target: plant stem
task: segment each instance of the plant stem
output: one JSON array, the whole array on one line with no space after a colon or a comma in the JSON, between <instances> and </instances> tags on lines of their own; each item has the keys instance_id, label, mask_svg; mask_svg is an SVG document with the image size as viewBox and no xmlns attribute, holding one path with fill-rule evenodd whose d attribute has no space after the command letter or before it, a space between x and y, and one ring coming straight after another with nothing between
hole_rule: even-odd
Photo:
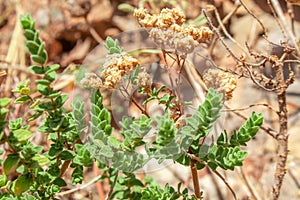
<instances>
[{"instance_id":1,"label":"plant stem","mask_svg":"<svg viewBox=\"0 0 300 200\"><path fill-rule=\"evenodd\" d=\"M190 159L190 165L192 176L194 188L195 194L197 198L201 198L200 186L199 183L198 178L197 167L196 165L197 163L198 162L192 159Z\"/></svg>"},{"instance_id":2,"label":"plant stem","mask_svg":"<svg viewBox=\"0 0 300 200\"><path fill-rule=\"evenodd\" d=\"M106 200L109 200L113 192L114 187L117 181L119 173L119 171L117 171L113 182L111 185L109 193L107 195Z\"/></svg>"},{"instance_id":3,"label":"plant stem","mask_svg":"<svg viewBox=\"0 0 300 200\"><path fill-rule=\"evenodd\" d=\"M284 79L283 64L282 60L283 61L287 54L288 53L284 53L278 61L273 64L276 75L276 80L279 87L278 91L277 92L277 98L279 109L278 114L280 127L278 135L276 136L278 143L278 147L277 154L278 158L276 167L274 185L273 183L272 193L273 197L272 199L276 200L279 198L280 192L280 188L281 190L283 180L287 170L286 169L286 163L288 152L288 139L287 128L288 130L287 117L286 92L287 86Z\"/></svg>"}]
</instances>

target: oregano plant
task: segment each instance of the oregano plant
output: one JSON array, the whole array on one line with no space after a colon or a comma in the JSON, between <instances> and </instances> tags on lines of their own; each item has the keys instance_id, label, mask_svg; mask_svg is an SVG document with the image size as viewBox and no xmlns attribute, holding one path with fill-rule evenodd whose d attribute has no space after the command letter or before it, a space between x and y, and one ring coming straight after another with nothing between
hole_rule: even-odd
<instances>
[{"instance_id":1,"label":"oregano plant","mask_svg":"<svg viewBox=\"0 0 300 200\"><path fill-rule=\"evenodd\" d=\"M110 168L117 170L116 176L116 180L121 180L124 178L119 173L132 177L135 171L143 167L152 159L157 159L159 163L168 159L172 159L180 164L190 166L196 169L196 175L192 169L192 174L197 176L197 170L200 170L207 166L212 170L216 171L218 167L227 170L234 170L235 167L242 166L243 162L247 155L247 150L242 150L241 146L246 146L246 142L250 140L255 136L263 122L262 114L256 114L254 111L242 127L231 135L225 131L215 138L216 142L208 145L201 142L210 135L213 127L220 116L224 101L223 96L216 89L210 88L207 93L205 101L198 107L190 117L185 117L185 121L184 125L177 125L176 120L171 115L174 108L179 104L173 100L177 97L170 95L161 93L170 89L164 86L158 88L145 86L137 81L141 73L136 71L141 69L140 65L130 74L124 75L125 83L120 81L119 85L114 87L114 90L118 90L123 84L132 83L140 94L144 94L146 98L142 104L146 105L155 99L157 103L165 106L165 114L160 116L150 117L150 114L141 109L145 114L141 114L139 118L124 116L120 123L119 132L123 139L112 135L113 129L111 125L112 114L102 105L103 97L93 81L98 80L100 85L105 84L101 80L101 76L96 79L97 75L91 77L90 74L82 81L83 85L92 88L91 109L91 130L92 134L89 138L89 142L87 148L96 160ZM150 196L154 199L195 199L202 198L201 193L197 195L188 195L186 188L181 194L180 189L176 190L167 184L164 189L160 188L156 185L145 185L141 195L133 191L132 195L140 195L135 197L130 198L122 192L122 199L151 199ZM114 49L121 49L120 47L116 47L117 41L112 42L112 38L107 38L105 46L113 56L117 57L121 55L127 55L122 51L114 51ZM146 141L147 136L152 133L155 133L155 138L152 142ZM120 195L119 189L120 185L116 184L116 190L113 189L111 199L116 193ZM144 148L145 155L136 151L137 147ZM142 183L132 181L138 185ZM133 189L138 186L132 185ZM102 75L106 73L102 71ZM163 97L166 101L162 101ZM124 188L122 191L128 190Z\"/></svg>"},{"instance_id":2,"label":"oregano plant","mask_svg":"<svg viewBox=\"0 0 300 200\"><path fill-rule=\"evenodd\" d=\"M27 69L38 77L32 84L29 79L19 83L12 91L18 97L14 99L8 98L0 98L0 142L4 150L0 154L5 154L0 162L3 172L0 176L0 199L57 199L64 188L69 185L83 184L84 178L84 168L89 168L96 164L102 175L93 182L105 181L111 186L107 194L107 199L169 199L181 199L190 200L203 198L202 192L199 187L197 171L207 167L215 172L220 168L227 170L233 170L237 167L242 166L248 152L242 149L257 133L263 122L262 114L253 113L239 129L230 134L225 131L218 133L216 139L212 135L212 130L221 114L226 96L217 88L208 88L204 102L197 106L189 116L184 113L184 108L190 104L180 97L180 91L165 85L153 84L149 75L138 60L125 51L118 45L118 41L108 37L104 45L108 51L105 67L101 72L101 76L89 72L80 83L90 89L90 102L86 103L77 96L70 109L65 105L70 96L54 88L54 84L57 79L60 67L58 64L48 65L45 44L40 38L33 19L28 14L20 17L28 51L33 64ZM178 184L177 188L173 188L168 182L162 187L155 181L155 177L147 177L142 179L136 175L136 171L144 167L152 159L156 159L160 163L167 160L171 160L183 166L190 166L193 179L194 191L192 192ZM138 107L140 113L139 117L123 116L117 127L113 127L112 123L113 117L112 112L103 105L104 95L100 92L103 89L127 91L129 85L135 88L138 94L144 98L141 103L132 98L132 102ZM176 60L180 73L184 66L186 56L192 49L182 49L176 43ZM11 118L9 109L19 103L29 113L30 117ZM151 115L146 108L152 103L163 107L163 115ZM205 38L199 38L193 42L202 43L209 39L210 31L206 26L200 30L207 33ZM37 134L43 134L46 145L36 144L33 138ZM176 23L182 24L182 17L180 13L175 12L178 17ZM42 122L34 127L28 122L39 120ZM211 144L203 143L207 137L213 138ZM164 58L171 54L162 48ZM154 136L152 142L145 139L150 135ZM166 31L161 27L154 27L156 31ZM86 112L86 105L90 105L90 113ZM135 14L141 19L143 15L139 12ZM66 173L71 174L71 180L67 179ZM87 141L83 138L84 134L88 134ZM143 149L145 153L141 153L139 149ZM33 92L39 92L34 97ZM183 37L180 33L177 37Z\"/></svg>"},{"instance_id":3,"label":"oregano plant","mask_svg":"<svg viewBox=\"0 0 300 200\"><path fill-rule=\"evenodd\" d=\"M82 183L83 177L83 167L89 167L93 165L93 160L88 152L83 146L80 139L80 134L84 132L86 127L82 125L85 115L82 102L75 101L73 105L73 111L63 107L69 96L53 88L53 82L57 79L57 75L56 71L61 67L57 64L51 65L47 65L47 53L44 47L44 44L39 37L39 33L35 28L35 24L32 18L28 14L20 17L22 26L26 40L26 46L31 55L31 59L34 64L27 69L39 77L34 84L29 84L30 80L25 80L19 83L12 92L18 95L13 104L21 104L28 109L27 113L32 113L29 118L25 118L21 117L14 120L9 118L9 110L4 107L12 106L12 99L5 98L1 99L1 144L5 145L6 157L1 163L4 174L1 175L1 199L55 199L55 194L61 191L61 187L67 186L64 176L67 170L72 170L72 184ZM50 148L36 144L32 139L35 134L45 134L45 138ZM28 123L39 118L44 122L37 127L30 127ZM31 96L36 90L39 94L39 98L35 98ZM35 88L30 86L35 84Z\"/></svg>"}]
</instances>

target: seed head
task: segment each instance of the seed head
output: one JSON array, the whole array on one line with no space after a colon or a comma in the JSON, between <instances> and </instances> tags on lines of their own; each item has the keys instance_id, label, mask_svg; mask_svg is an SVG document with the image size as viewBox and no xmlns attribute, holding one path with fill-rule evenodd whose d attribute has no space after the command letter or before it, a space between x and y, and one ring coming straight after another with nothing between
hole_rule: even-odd
<instances>
[{"instance_id":1,"label":"seed head","mask_svg":"<svg viewBox=\"0 0 300 200\"><path fill-rule=\"evenodd\" d=\"M233 92L235 90L236 86L236 80L234 76L230 73L225 72L218 69L210 69L203 75L203 79L208 88L211 87L212 87L218 90L219 92L224 94L226 100L228 100L232 98Z\"/></svg>"},{"instance_id":2,"label":"seed head","mask_svg":"<svg viewBox=\"0 0 300 200\"><path fill-rule=\"evenodd\" d=\"M149 93L151 92L152 84L152 80L150 74L145 71L141 72L138 75L138 84L142 89L143 87L143 89L145 93Z\"/></svg>"},{"instance_id":3,"label":"seed head","mask_svg":"<svg viewBox=\"0 0 300 200\"><path fill-rule=\"evenodd\" d=\"M108 55L105 62L103 66L104 70L101 75L104 81L103 82L104 86L110 88L115 88L116 86L122 78L127 72L131 71L136 68L136 67L139 63L138 60L126 54L111 54L113 55Z\"/></svg>"},{"instance_id":4,"label":"seed head","mask_svg":"<svg viewBox=\"0 0 300 200\"><path fill-rule=\"evenodd\" d=\"M80 82L84 87L90 87L94 89L98 89L102 86L102 82L100 78L101 77L99 77L94 73L86 73L85 76Z\"/></svg>"},{"instance_id":5,"label":"seed head","mask_svg":"<svg viewBox=\"0 0 300 200\"><path fill-rule=\"evenodd\" d=\"M150 33L150 37L163 49L170 48L170 50L175 50L175 52L178 52L184 56L189 53L193 52L194 48L200 43L204 43L210 39L213 33L208 27L203 27L197 28L193 26L184 26L185 17L183 12L175 8L171 9L166 8L161 10L160 14L155 14L151 15L146 9L136 9L133 16L136 16L138 21L142 26L147 28L151 28Z\"/></svg>"}]
</instances>

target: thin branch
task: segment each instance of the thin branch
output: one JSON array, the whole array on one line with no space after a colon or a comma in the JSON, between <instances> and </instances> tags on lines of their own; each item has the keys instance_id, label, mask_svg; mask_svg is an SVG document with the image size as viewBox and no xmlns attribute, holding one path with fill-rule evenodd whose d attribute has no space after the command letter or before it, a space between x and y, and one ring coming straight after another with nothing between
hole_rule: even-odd
<instances>
[{"instance_id":1,"label":"thin branch","mask_svg":"<svg viewBox=\"0 0 300 200\"><path fill-rule=\"evenodd\" d=\"M209 174L212 181L215 187L217 193L218 199L224 199L221 189L219 185L215 176L213 176L211 170L209 168L205 168L208 174Z\"/></svg>"},{"instance_id":2,"label":"thin branch","mask_svg":"<svg viewBox=\"0 0 300 200\"><path fill-rule=\"evenodd\" d=\"M277 23L281 31L281 33L282 33L285 40L287 39L286 31L285 31L283 26L279 19L278 20L278 15L274 9L274 8L271 4L270 0L267 0L267 2L271 11L272 12Z\"/></svg>"},{"instance_id":3,"label":"thin branch","mask_svg":"<svg viewBox=\"0 0 300 200\"><path fill-rule=\"evenodd\" d=\"M258 197L258 195L254 188L250 183L243 170L241 166L240 168L240 171L241 175L249 190L254 200L259 200L262 198Z\"/></svg>"},{"instance_id":4,"label":"thin branch","mask_svg":"<svg viewBox=\"0 0 300 200\"><path fill-rule=\"evenodd\" d=\"M150 117L150 116L147 112L143 107L139 105L139 103L135 100L134 95L130 95L127 90L127 88L125 88L122 84L123 90L120 89L119 91L120 91L122 95L126 98L123 92L125 92L127 96L128 99L129 97L130 102L134 102L132 103L143 113L141 114L145 114L149 119Z\"/></svg>"},{"instance_id":5,"label":"thin branch","mask_svg":"<svg viewBox=\"0 0 300 200\"><path fill-rule=\"evenodd\" d=\"M231 192L235 200L237 200L237 199L236 195L234 191L226 180L218 171L214 170L211 171L216 174L224 183ZM183 153L187 156L192 160L194 160L200 163L200 164L204 164L208 169L210 169L208 165L199 158L194 155L184 151L181 152Z\"/></svg>"},{"instance_id":6,"label":"thin branch","mask_svg":"<svg viewBox=\"0 0 300 200\"><path fill-rule=\"evenodd\" d=\"M218 40L219 38L221 42L225 48L229 53L236 61L240 61L240 60L231 50L225 42L217 28L214 26L211 20L208 16L207 12L204 8L202 11L208 23L208 24L210 27L216 34L218 38Z\"/></svg>"},{"instance_id":7,"label":"thin branch","mask_svg":"<svg viewBox=\"0 0 300 200\"><path fill-rule=\"evenodd\" d=\"M106 200L109 200L113 192L113 190L117 180L119 171L117 171L113 182L111 185L110 190L106 198Z\"/></svg>"},{"instance_id":8,"label":"thin branch","mask_svg":"<svg viewBox=\"0 0 300 200\"><path fill-rule=\"evenodd\" d=\"M300 65L300 60L285 60L282 62L287 63L299 63Z\"/></svg>"},{"instance_id":9,"label":"thin branch","mask_svg":"<svg viewBox=\"0 0 300 200\"><path fill-rule=\"evenodd\" d=\"M267 37L267 31L265 27L261 21L255 16L253 12L248 9L248 8L242 0L239 0L242 5L249 14L258 22L263 30L264 33Z\"/></svg>"},{"instance_id":10,"label":"thin branch","mask_svg":"<svg viewBox=\"0 0 300 200\"><path fill-rule=\"evenodd\" d=\"M288 174L290 175L298 189L300 189L300 184L297 177L295 176L293 170L289 169L288 170Z\"/></svg>"},{"instance_id":11,"label":"thin branch","mask_svg":"<svg viewBox=\"0 0 300 200\"><path fill-rule=\"evenodd\" d=\"M233 189L229 184L225 178L217 171L216 170L212 170L212 172L216 174L224 183L231 192L235 200L237 200L236 194L235 193Z\"/></svg>"},{"instance_id":12,"label":"thin branch","mask_svg":"<svg viewBox=\"0 0 300 200\"><path fill-rule=\"evenodd\" d=\"M278 111L271 107L269 104L265 103L259 103L255 104L250 104L249 106L241 108L234 108L222 110L222 112L237 111L247 110L248 109L255 106L262 106L266 107L272 111L276 113L278 112Z\"/></svg>"},{"instance_id":13,"label":"thin branch","mask_svg":"<svg viewBox=\"0 0 300 200\"><path fill-rule=\"evenodd\" d=\"M244 66L248 72L251 80L252 80L254 84L258 86L260 88L266 91L271 92L273 92L278 89L274 88L270 89L265 87L258 82L253 75L253 74L247 65L244 65Z\"/></svg>"},{"instance_id":14,"label":"thin branch","mask_svg":"<svg viewBox=\"0 0 300 200\"><path fill-rule=\"evenodd\" d=\"M96 182L100 179L102 175L100 175L96 177L92 179L92 180L85 184L80 186L80 187L75 188L56 194L56 196L62 196L76 192L84 189L88 187Z\"/></svg>"},{"instance_id":15,"label":"thin branch","mask_svg":"<svg viewBox=\"0 0 300 200\"><path fill-rule=\"evenodd\" d=\"M267 127L263 125L259 128L263 130L270 136L274 139L276 139L276 137L278 133L276 131L269 127ZM233 113L237 115L246 120L248 119L248 118L239 112L236 111L231 108L226 104L225 103L225 107L228 109L232 110Z\"/></svg>"},{"instance_id":16,"label":"thin branch","mask_svg":"<svg viewBox=\"0 0 300 200\"><path fill-rule=\"evenodd\" d=\"M223 20L219 22L220 25L218 27L219 32L221 29L221 23L222 25L227 23L231 17L235 14L240 7L241 5L238 0L236 0L235 5L236 3L236 5L233 10L226 15L223 19ZM213 50L215 46L216 42L216 37L214 37L209 48L209 55L212 56Z\"/></svg>"},{"instance_id":17,"label":"thin branch","mask_svg":"<svg viewBox=\"0 0 300 200\"><path fill-rule=\"evenodd\" d=\"M229 34L224 25L216 8L215 7L214 11L216 18L219 24L218 30L219 30L219 26L221 28L225 35L227 37L235 44L244 52L246 53L246 52L242 46ZM240 6L240 4L237 5L235 10L237 10Z\"/></svg>"},{"instance_id":18,"label":"thin branch","mask_svg":"<svg viewBox=\"0 0 300 200\"><path fill-rule=\"evenodd\" d=\"M288 35L291 41L296 49L296 50L298 54L300 53L297 41L297 39L293 33L290 27L288 26L287 21L285 17L281 7L278 1L278 0L268 0L268 2L271 1L272 5L271 7L275 8L274 9L274 10L278 16L284 30Z\"/></svg>"},{"instance_id":19,"label":"thin branch","mask_svg":"<svg viewBox=\"0 0 300 200\"><path fill-rule=\"evenodd\" d=\"M91 35L95 40L96 41L100 44L104 42L103 40L97 32L92 26L88 20L87 17L87 15L85 15L84 19L86 24L88 25L88 29Z\"/></svg>"}]
</instances>

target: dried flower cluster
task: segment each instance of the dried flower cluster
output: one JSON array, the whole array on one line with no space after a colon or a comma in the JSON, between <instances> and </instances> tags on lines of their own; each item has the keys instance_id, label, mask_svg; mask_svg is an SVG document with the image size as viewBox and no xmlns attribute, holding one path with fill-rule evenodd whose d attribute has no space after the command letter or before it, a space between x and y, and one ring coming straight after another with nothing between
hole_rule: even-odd
<instances>
[{"instance_id":1,"label":"dried flower cluster","mask_svg":"<svg viewBox=\"0 0 300 200\"><path fill-rule=\"evenodd\" d=\"M133 15L137 17L139 23L144 27L151 28L150 32L150 36L163 50L168 48L173 49L182 54L186 54L191 53L198 44L208 41L213 33L208 27L203 27L197 28L190 25L185 27L183 24L185 19L183 12L175 8L171 9L166 8L161 10L160 14L156 15L150 15L146 9L136 9Z\"/></svg>"},{"instance_id":2,"label":"dried flower cluster","mask_svg":"<svg viewBox=\"0 0 300 200\"><path fill-rule=\"evenodd\" d=\"M152 88L152 80L150 74L145 71L141 72L139 72L138 77L138 85L142 88L145 93L149 93L150 95Z\"/></svg>"},{"instance_id":3,"label":"dried flower cluster","mask_svg":"<svg viewBox=\"0 0 300 200\"><path fill-rule=\"evenodd\" d=\"M174 49L180 54L187 54L192 53L194 49L198 44L190 35L186 36L184 33L171 30L164 30L157 28L152 28L150 32L150 37L154 39L154 40L162 49L166 50L170 50Z\"/></svg>"},{"instance_id":4,"label":"dried flower cluster","mask_svg":"<svg viewBox=\"0 0 300 200\"><path fill-rule=\"evenodd\" d=\"M94 89L98 89L102 86L102 82L100 78L101 77L99 77L94 73L86 73L85 76L80 82L84 87L90 87Z\"/></svg>"},{"instance_id":5,"label":"dried flower cluster","mask_svg":"<svg viewBox=\"0 0 300 200\"><path fill-rule=\"evenodd\" d=\"M232 98L233 91L234 91L236 87L236 82L237 84L235 77L230 73L228 73L218 69L210 69L203 75L203 79L208 88L211 87L218 89L219 92L224 94L225 95L225 99L228 100Z\"/></svg>"},{"instance_id":6,"label":"dried flower cluster","mask_svg":"<svg viewBox=\"0 0 300 200\"><path fill-rule=\"evenodd\" d=\"M147 28L151 28L155 27L160 28L169 28L171 25L176 24L180 26L185 22L185 16L183 12L175 8L171 9L166 8L162 9L159 15L153 15L149 14L148 10L143 8L139 8L141 9L135 9L134 14L134 16L136 16L138 20L141 25Z\"/></svg>"},{"instance_id":7,"label":"dried flower cluster","mask_svg":"<svg viewBox=\"0 0 300 200\"><path fill-rule=\"evenodd\" d=\"M124 53L122 54L116 54L108 55L106 59L104 65L103 63L104 70L102 71L101 78L96 75L97 74L91 73L86 73L84 78L81 80L81 84L85 87L90 87L95 89L99 89L101 87L111 88L115 88L119 82L126 73L131 71L136 68L136 67L139 63L138 60Z\"/></svg>"},{"instance_id":8,"label":"dried flower cluster","mask_svg":"<svg viewBox=\"0 0 300 200\"><path fill-rule=\"evenodd\" d=\"M105 62L103 66L104 67L104 71L103 71L101 76L103 80L103 83L104 87L111 88L115 88L116 86L124 75L128 72L136 68L136 67L139 63L138 60L124 53L122 54L116 54L108 55Z\"/></svg>"}]
</instances>

